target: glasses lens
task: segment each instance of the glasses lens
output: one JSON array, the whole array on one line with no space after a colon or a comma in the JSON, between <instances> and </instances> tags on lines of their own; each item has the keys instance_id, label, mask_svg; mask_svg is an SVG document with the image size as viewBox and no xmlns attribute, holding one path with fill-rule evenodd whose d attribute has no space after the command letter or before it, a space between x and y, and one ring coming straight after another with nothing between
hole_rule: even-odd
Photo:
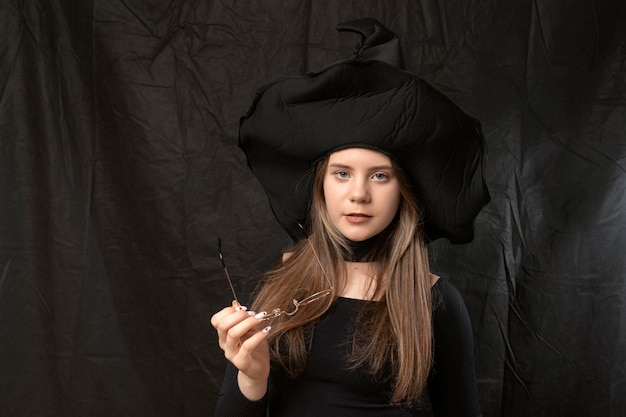
<instances>
[{"instance_id":1,"label":"glasses lens","mask_svg":"<svg viewBox=\"0 0 626 417\"><path fill-rule=\"evenodd\" d=\"M305 305L318 300L330 294L332 290L328 289L316 293L302 300L297 304L300 306Z\"/></svg>"}]
</instances>

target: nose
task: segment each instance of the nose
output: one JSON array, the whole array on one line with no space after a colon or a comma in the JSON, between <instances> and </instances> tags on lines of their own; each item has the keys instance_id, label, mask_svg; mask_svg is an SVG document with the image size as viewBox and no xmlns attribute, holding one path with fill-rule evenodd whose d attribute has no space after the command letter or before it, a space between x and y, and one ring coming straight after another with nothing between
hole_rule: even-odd
<instances>
[{"instance_id":1,"label":"nose","mask_svg":"<svg viewBox=\"0 0 626 417\"><path fill-rule=\"evenodd\" d=\"M350 191L350 201L356 203L366 203L370 201L371 197L368 186L365 181L361 180L355 180L352 184Z\"/></svg>"}]
</instances>

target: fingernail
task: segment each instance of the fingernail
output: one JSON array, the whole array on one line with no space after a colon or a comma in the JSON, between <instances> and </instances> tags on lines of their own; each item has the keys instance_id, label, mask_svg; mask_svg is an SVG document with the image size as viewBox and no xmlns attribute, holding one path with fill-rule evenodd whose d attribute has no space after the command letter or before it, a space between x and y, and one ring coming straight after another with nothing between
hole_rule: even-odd
<instances>
[{"instance_id":1,"label":"fingernail","mask_svg":"<svg viewBox=\"0 0 626 417\"><path fill-rule=\"evenodd\" d=\"M236 308L235 306L235 311L246 311L247 309L247 307L245 306L237 306Z\"/></svg>"},{"instance_id":2,"label":"fingernail","mask_svg":"<svg viewBox=\"0 0 626 417\"><path fill-rule=\"evenodd\" d=\"M255 318L259 319L264 317L268 314L265 312L261 312L257 314L256 313Z\"/></svg>"},{"instance_id":3,"label":"fingernail","mask_svg":"<svg viewBox=\"0 0 626 417\"><path fill-rule=\"evenodd\" d=\"M271 326L269 326L265 327L262 331L263 333L267 333L271 330Z\"/></svg>"},{"instance_id":4,"label":"fingernail","mask_svg":"<svg viewBox=\"0 0 626 417\"><path fill-rule=\"evenodd\" d=\"M247 314L250 316L255 316L256 314L256 312L252 311L247 311Z\"/></svg>"}]
</instances>

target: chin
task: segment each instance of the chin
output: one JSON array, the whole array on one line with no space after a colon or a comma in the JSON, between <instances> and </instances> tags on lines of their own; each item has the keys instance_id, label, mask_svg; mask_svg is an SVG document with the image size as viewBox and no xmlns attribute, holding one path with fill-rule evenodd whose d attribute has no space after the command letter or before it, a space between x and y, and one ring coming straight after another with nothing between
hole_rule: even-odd
<instances>
[{"instance_id":1,"label":"chin","mask_svg":"<svg viewBox=\"0 0 626 417\"><path fill-rule=\"evenodd\" d=\"M364 237L362 236L355 236L345 235L345 237L349 240L353 242L361 242L366 240L370 238L372 236L368 236L370 235Z\"/></svg>"},{"instance_id":2,"label":"chin","mask_svg":"<svg viewBox=\"0 0 626 417\"><path fill-rule=\"evenodd\" d=\"M340 230L340 231L344 237L354 242L359 242L364 241L373 237L377 235L380 232L348 232L344 233L344 232Z\"/></svg>"}]
</instances>

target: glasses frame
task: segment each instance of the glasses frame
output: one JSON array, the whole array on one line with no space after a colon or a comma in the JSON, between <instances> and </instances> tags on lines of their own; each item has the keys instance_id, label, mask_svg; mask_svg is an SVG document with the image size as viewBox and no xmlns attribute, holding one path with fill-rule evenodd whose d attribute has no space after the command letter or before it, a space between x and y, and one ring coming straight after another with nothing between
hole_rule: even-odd
<instances>
[{"instance_id":1,"label":"glasses frame","mask_svg":"<svg viewBox=\"0 0 626 417\"><path fill-rule=\"evenodd\" d=\"M334 292L334 288L324 269L318 256L307 235L306 239L309 244L326 280L329 285L328 289L317 292L300 300L293 298L292 303L295 308L291 311L287 311L278 307L274 309L261 319L264 321L272 320L284 315L291 316L295 315L301 307L321 299L333 293ZM232 281L224 260L221 247L221 240L218 236L217 240L218 248L218 254L231 291L235 301L240 305L241 305L236 294Z\"/></svg>"}]
</instances>

